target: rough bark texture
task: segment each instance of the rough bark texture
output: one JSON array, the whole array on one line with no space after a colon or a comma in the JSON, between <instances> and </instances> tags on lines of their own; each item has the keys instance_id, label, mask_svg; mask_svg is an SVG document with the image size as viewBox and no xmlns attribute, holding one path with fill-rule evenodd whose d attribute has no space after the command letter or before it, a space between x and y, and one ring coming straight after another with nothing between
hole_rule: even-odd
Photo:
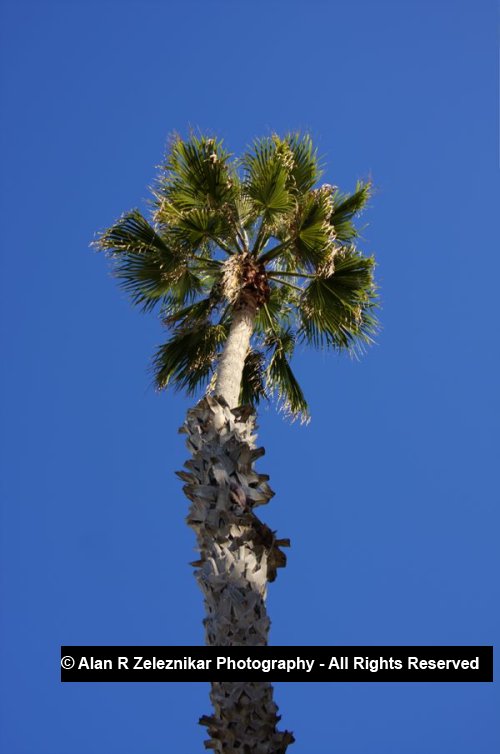
<instances>
[{"instance_id":1,"label":"rough bark texture","mask_svg":"<svg viewBox=\"0 0 500 754\"><path fill-rule=\"evenodd\" d=\"M189 411L181 432L187 433L187 445L193 457L184 464L188 471L176 472L186 482L184 490L191 503L187 521L196 534L200 558L192 564L197 569L195 575L204 594L206 611L205 627L207 644L218 646L258 646L267 644L270 623L265 606L267 583L275 579L277 568L285 566L286 558L280 547L289 546L289 540L277 540L274 533L258 519L252 509L256 506L266 504L274 494L267 483L268 477L254 470L254 461L265 452L255 447L255 413L249 408L231 409L222 397L207 396L194 408ZM276 726L279 721L271 684L266 682L248 683L212 683L211 697L215 714L201 718L200 723L207 726L211 738L204 745L222 754L282 754L294 739L291 733L278 731Z\"/></svg>"},{"instance_id":2,"label":"rough bark texture","mask_svg":"<svg viewBox=\"0 0 500 754\"><path fill-rule=\"evenodd\" d=\"M215 394L223 396L231 409L238 405L242 375L245 359L248 351L255 320L257 308L255 301L251 299L243 300L239 307L235 310L228 338L218 366Z\"/></svg>"}]
</instances>

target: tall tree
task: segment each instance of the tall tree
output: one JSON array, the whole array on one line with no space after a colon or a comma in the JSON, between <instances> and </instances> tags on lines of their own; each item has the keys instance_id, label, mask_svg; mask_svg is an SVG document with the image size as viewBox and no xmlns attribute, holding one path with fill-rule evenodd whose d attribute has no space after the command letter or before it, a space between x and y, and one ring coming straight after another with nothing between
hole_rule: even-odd
<instances>
[{"instance_id":1,"label":"tall tree","mask_svg":"<svg viewBox=\"0 0 500 754\"><path fill-rule=\"evenodd\" d=\"M200 558L192 564L205 599L207 645L267 645L270 624L265 605L267 585L287 561L281 548L289 545L258 519L253 510L273 497L265 475L255 471L254 463L265 451L255 447L255 405L272 397L288 415L308 420L308 405L290 364L296 344L355 352L370 342L375 329L376 290L373 278L374 260L356 249L357 230L353 221L370 197L370 182L359 182L350 195L329 184L318 185L321 175L317 154L308 135L293 134L257 139L240 160L234 160L219 139L193 135L186 139L173 137L152 194L154 210L151 223L137 210L129 211L98 237L97 247L110 253L119 282L144 312L158 307L171 336L155 353L153 366L157 388L173 386L194 395L205 385L206 394L188 414L183 428L192 457L179 474L191 504L187 520L196 533ZM294 736L276 729L279 718L270 683L212 683L213 716L200 718L212 737L205 744L217 752L283 753Z\"/></svg>"}]
</instances>

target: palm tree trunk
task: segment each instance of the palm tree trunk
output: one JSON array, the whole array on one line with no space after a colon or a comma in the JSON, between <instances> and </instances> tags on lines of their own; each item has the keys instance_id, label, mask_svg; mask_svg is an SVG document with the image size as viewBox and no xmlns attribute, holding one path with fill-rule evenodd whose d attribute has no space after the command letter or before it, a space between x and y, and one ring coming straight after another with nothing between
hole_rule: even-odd
<instances>
[{"instance_id":1,"label":"palm tree trunk","mask_svg":"<svg viewBox=\"0 0 500 754\"><path fill-rule=\"evenodd\" d=\"M247 355L256 317L257 309L256 303L250 299L245 299L234 313L227 341L218 366L215 394L223 397L229 406L233 408L238 405L242 375L245 359Z\"/></svg>"},{"instance_id":2,"label":"palm tree trunk","mask_svg":"<svg viewBox=\"0 0 500 754\"><path fill-rule=\"evenodd\" d=\"M253 507L267 503L274 494L267 483L268 477L254 470L254 461L264 453L264 449L255 447L255 413L247 408L231 410L228 400L236 402L240 386L223 375L219 395L206 397L188 413L182 430L187 436L187 445L193 457L185 463L186 471L176 472L186 482L184 490L191 503L187 521L196 533L200 559L191 564L197 569L195 575L204 595L206 612L204 623L207 644L214 646L262 646L267 644L270 623L265 606L267 583L276 577L276 569L286 564L286 558L280 547L289 545L288 540L276 540L274 533L255 516ZM279 718L271 684L267 682L213 682L211 692L214 714L200 718L200 723L207 726L211 738L204 745L221 754L283 754L294 739L290 732L276 730ZM251 314L243 312L232 321L235 337L226 364L235 363L237 352L244 361L248 345L247 333Z\"/></svg>"}]
</instances>

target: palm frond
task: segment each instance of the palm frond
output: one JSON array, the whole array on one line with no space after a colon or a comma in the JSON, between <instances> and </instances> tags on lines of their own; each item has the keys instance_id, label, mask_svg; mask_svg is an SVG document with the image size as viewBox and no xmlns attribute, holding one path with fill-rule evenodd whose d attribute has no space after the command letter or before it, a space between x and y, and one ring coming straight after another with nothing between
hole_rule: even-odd
<instances>
[{"instance_id":1,"label":"palm frond","mask_svg":"<svg viewBox=\"0 0 500 754\"><path fill-rule=\"evenodd\" d=\"M258 405L261 399L267 399L264 381L264 365L265 359L264 354L252 348L247 355L245 361L242 375L239 405Z\"/></svg>"},{"instance_id":2,"label":"palm frond","mask_svg":"<svg viewBox=\"0 0 500 754\"><path fill-rule=\"evenodd\" d=\"M165 301L162 313L164 317L164 324L168 327L182 329L192 329L199 324L203 324L208 321L212 312L217 305L217 299L212 296L212 290L210 295L207 297L186 306L179 302L176 298L168 297Z\"/></svg>"},{"instance_id":3,"label":"palm frond","mask_svg":"<svg viewBox=\"0 0 500 754\"><path fill-rule=\"evenodd\" d=\"M171 299L176 301L181 305L191 301L198 295L204 292L209 286L208 282L212 280L211 276L204 276L199 274L193 270L186 264L183 266L179 266L177 270L170 276L168 292Z\"/></svg>"},{"instance_id":4,"label":"palm frond","mask_svg":"<svg viewBox=\"0 0 500 754\"><path fill-rule=\"evenodd\" d=\"M93 245L99 249L116 254L127 252L140 254L155 250L159 252L174 264L177 260L175 256L158 233L144 217L139 210L135 209L123 214L109 229L101 233Z\"/></svg>"},{"instance_id":5,"label":"palm frond","mask_svg":"<svg viewBox=\"0 0 500 754\"><path fill-rule=\"evenodd\" d=\"M139 306L145 312L153 309L163 297L167 295L171 287L170 276L164 272L161 262L157 253L140 254L126 253L115 260L114 276L119 280L120 285L130 296L133 304Z\"/></svg>"},{"instance_id":6,"label":"palm frond","mask_svg":"<svg viewBox=\"0 0 500 754\"><path fill-rule=\"evenodd\" d=\"M246 195L250 199L256 214L261 215L264 223L274 223L279 216L290 212L295 205L295 200L289 189L289 177L290 165L285 162L277 151L275 142L270 138L257 140L253 146L253 150L245 155L243 159L243 165L245 173L243 188Z\"/></svg>"},{"instance_id":7,"label":"palm frond","mask_svg":"<svg viewBox=\"0 0 500 754\"><path fill-rule=\"evenodd\" d=\"M95 244L100 249L111 253L114 263L114 273L123 289L131 296L132 302L146 311L152 309L161 298L167 294L178 275L179 267L183 261L179 253L162 238L137 209L125 214L112 226L101 234Z\"/></svg>"},{"instance_id":8,"label":"palm frond","mask_svg":"<svg viewBox=\"0 0 500 754\"><path fill-rule=\"evenodd\" d=\"M340 241L349 241L358 236L358 232L352 221L355 215L361 212L370 198L372 186L371 182L358 181L355 190L352 194L342 194L337 190L334 195L333 199L334 203L334 208L330 218L330 221L335 230L336 237Z\"/></svg>"},{"instance_id":9,"label":"palm frond","mask_svg":"<svg viewBox=\"0 0 500 754\"><path fill-rule=\"evenodd\" d=\"M177 239L180 244L192 252L205 245L210 241L227 240L231 230L227 217L222 213L204 208L194 208L177 214L170 220L169 231L173 238Z\"/></svg>"},{"instance_id":10,"label":"palm frond","mask_svg":"<svg viewBox=\"0 0 500 754\"><path fill-rule=\"evenodd\" d=\"M194 394L202 385L207 383L212 372L217 354L227 337L227 327L223 325L214 325L207 322L197 324L190 329L180 328L176 330L168 342L158 349L153 360L153 372L156 385L160 390L172 384L178 389L185 389L189 395Z\"/></svg>"},{"instance_id":11,"label":"palm frond","mask_svg":"<svg viewBox=\"0 0 500 754\"><path fill-rule=\"evenodd\" d=\"M294 418L300 417L302 421L308 421L308 405L301 388L290 366L289 359L293 352L296 341L290 327L270 334L266 340L266 344L270 352L269 363L266 372L266 385L270 393L274 393L277 397L279 404L286 414Z\"/></svg>"},{"instance_id":12,"label":"palm frond","mask_svg":"<svg viewBox=\"0 0 500 754\"><path fill-rule=\"evenodd\" d=\"M332 197L330 187L325 187L312 191L307 194L299 211L296 223L295 240L293 248L297 257L300 262L310 266L317 266L322 263L327 253L331 250L334 237L330 223L330 218L332 211Z\"/></svg>"},{"instance_id":13,"label":"palm frond","mask_svg":"<svg viewBox=\"0 0 500 754\"><path fill-rule=\"evenodd\" d=\"M311 190L321 177L321 172L318 161L317 154L317 150L314 149L312 141L308 134L302 135L297 133L287 135L283 141L287 144L288 148L293 156L293 163L290 170L290 181L294 188L300 193L305 193Z\"/></svg>"},{"instance_id":14,"label":"palm frond","mask_svg":"<svg viewBox=\"0 0 500 754\"><path fill-rule=\"evenodd\" d=\"M301 298L300 310L302 323L299 334L305 341L316 346L330 346L335 348L352 350L364 342L371 342L371 338L377 327L377 322L373 312L377 296L373 278L374 258L365 257L354 248L350 247L339 252L335 257L335 268L332 274L324 275L319 274L307 285Z\"/></svg>"},{"instance_id":15,"label":"palm frond","mask_svg":"<svg viewBox=\"0 0 500 754\"><path fill-rule=\"evenodd\" d=\"M186 141L177 136L172 141L169 153L159 176L156 193L159 215L162 211L162 199L165 199L179 210L218 208L224 204L233 200L238 191L238 177L229 165L230 154L224 149L222 140L203 136L198 137L193 134Z\"/></svg>"},{"instance_id":16,"label":"palm frond","mask_svg":"<svg viewBox=\"0 0 500 754\"><path fill-rule=\"evenodd\" d=\"M255 332L264 335L279 330L283 323L288 321L292 310L289 291L277 285L271 285L268 301L257 311L255 326Z\"/></svg>"}]
</instances>

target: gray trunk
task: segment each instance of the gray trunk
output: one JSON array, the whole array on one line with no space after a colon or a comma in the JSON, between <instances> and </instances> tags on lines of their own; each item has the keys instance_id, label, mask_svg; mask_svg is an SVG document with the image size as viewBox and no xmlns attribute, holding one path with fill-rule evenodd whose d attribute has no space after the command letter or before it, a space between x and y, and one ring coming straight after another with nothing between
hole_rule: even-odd
<instances>
[{"instance_id":1,"label":"gray trunk","mask_svg":"<svg viewBox=\"0 0 500 754\"><path fill-rule=\"evenodd\" d=\"M265 603L268 582L276 578L276 569L286 564L286 558L280 547L289 545L288 540L277 540L273 532L257 518L253 510L255 506L266 504L274 494L267 483L268 476L257 473L253 462L265 452L255 447L255 413L248 409L231 409L223 398L207 396L194 408L189 411L183 428L192 457L185 465L188 470L177 473L185 482L184 491L191 502L187 522L195 530L200 558L192 564L196 569L195 575L204 595L206 612L205 624L206 644L217 646L262 646L267 644L270 624ZM278 715L271 684L267 682L222 682L212 684L211 698L214 708L214 714L199 721L206 726L211 737L204 745L221 754L282 754L293 740L292 733L277 731ZM236 331L240 332L238 321L232 321ZM244 352L242 338L239 352Z\"/></svg>"},{"instance_id":2,"label":"gray trunk","mask_svg":"<svg viewBox=\"0 0 500 754\"><path fill-rule=\"evenodd\" d=\"M242 375L245 359L249 349L250 341L254 326L257 309L256 304L250 301L245 301L234 312L228 338L218 366L215 394L223 397L231 409L238 405Z\"/></svg>"}]
</instances>

